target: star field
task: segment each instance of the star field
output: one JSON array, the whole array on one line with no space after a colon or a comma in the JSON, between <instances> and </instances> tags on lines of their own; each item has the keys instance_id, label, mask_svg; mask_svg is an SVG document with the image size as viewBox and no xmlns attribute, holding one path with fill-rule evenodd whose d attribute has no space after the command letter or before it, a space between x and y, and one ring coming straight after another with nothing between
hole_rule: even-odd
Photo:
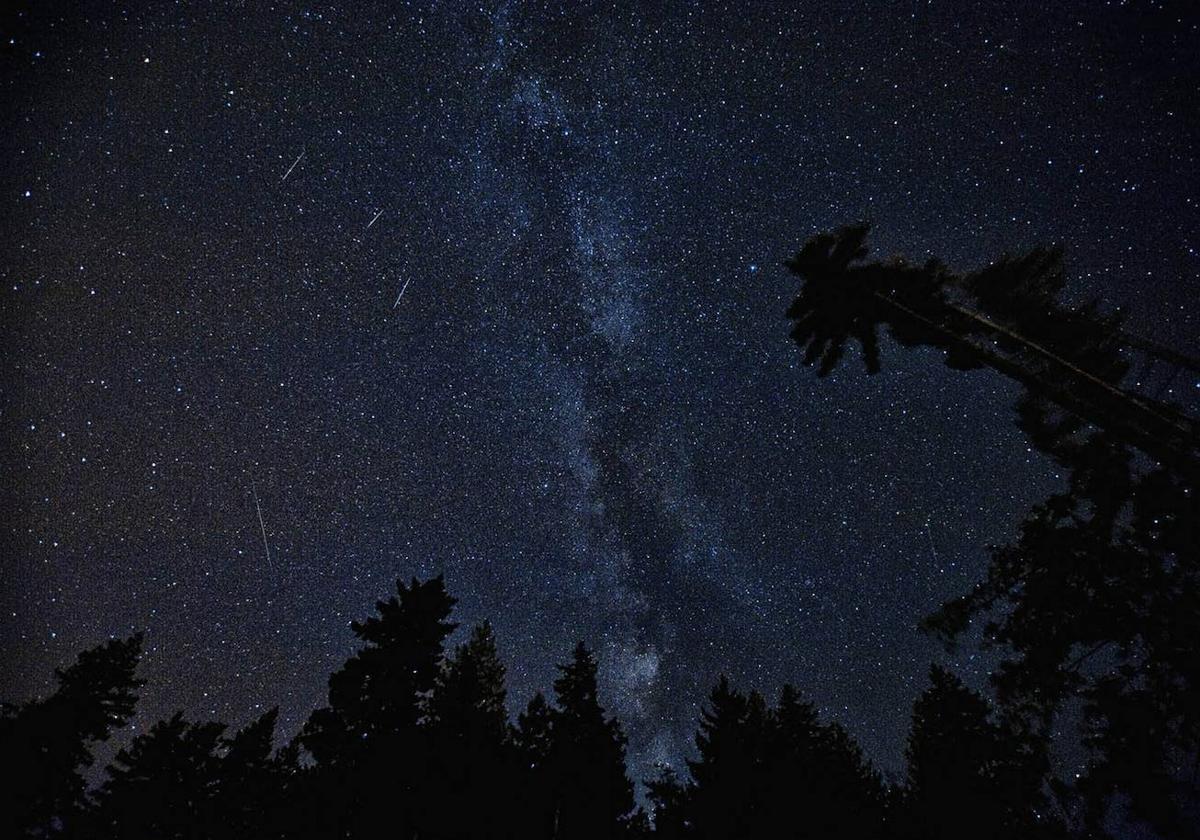
<instances>
[{"instance_id":1,"label":"star field","mask_svg":"<svg viewBox=\"0 0 1200 840\"><path fill-rule=\"evenodd\" d=\"M987 543L1001 542L1061 478L1011 425L1015 387L985 372L948 372L936 356L884 346L883 373L869 378L853 363L820 382L788 339L783 313L797 289L781 263L810 233L869 217L878 254L938 255L960 269L1039 242L1063 243L1075 292L1123 309L1133 330L1196 353L1200 212L1197 21L1186 3L985 4L919 3L367 3L340 10L300 4L38 5L4 20L0 273L5 550L0 624L12 700L46 690L54 666L109 635L147 630L141 725L177 708L238 723L278 702L288 734L323 700L326 676L353 650L350 628L399 577L445 573L463 625L491 618L507 665L513 708L550 683L578 637L598 650L605 703L629 728L632 776L687 756L699 705L718 672L771 693L790 680L850 729L884 770L898 768L910 709L931 660L945 661L978 685L990 661L968 648L951 657L915 629L916 620L981 576ZM1195 381L1152 385L1194 393Z\"/></svg>"}]
</instances>

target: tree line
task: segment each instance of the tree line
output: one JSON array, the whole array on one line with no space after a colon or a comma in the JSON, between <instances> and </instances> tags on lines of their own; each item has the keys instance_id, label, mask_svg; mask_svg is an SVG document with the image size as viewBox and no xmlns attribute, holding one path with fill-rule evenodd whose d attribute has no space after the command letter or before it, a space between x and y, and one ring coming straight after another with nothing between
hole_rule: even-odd
<instances>
[{"instance_id":1,"label":"tree line","mask_svg":"<svg viewBox=\"0 0 1200 840\"><path fill-rule=\"evenodd\" d=\"M297 736L276 749L276 708L234 732L221 722L188 720L181 712L154 724L120 749L93 790L84 781L96 747L132 719L142 681L135 675L143 638L107 641L56 672L58 689L48 697L2 708L0 743L11 774L0 790L4 837L119 838L562 838L909 837L914 838L1058 836L1043 795L1040 768L1002 732L990 703L945 669L933 667L929 687L914 706L904 782L888 786L844 728L823 719L795 687L785 685L773 705L756 691L738 691L722 676L708 698L696 735L696 754L679 775L668 769L647 782L648 808L637 805L625 761L626 739L621 723L605 711L597 690L597 660L580 642L553 684L553 700L537 693L513 722L506 708L505 672L490 625L475 626L465 641L447 651L453 601L440 577L397 584L397 595L377 604L377 614L352 625L362 647L329 678L328 705L313 712Z\"/></svg>"}]
</instances>

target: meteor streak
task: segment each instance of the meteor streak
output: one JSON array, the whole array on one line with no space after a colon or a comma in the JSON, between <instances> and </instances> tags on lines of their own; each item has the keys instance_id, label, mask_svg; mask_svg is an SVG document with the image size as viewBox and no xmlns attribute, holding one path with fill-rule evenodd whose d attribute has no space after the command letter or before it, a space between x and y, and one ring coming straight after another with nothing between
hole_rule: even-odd
<instances>
[{"instance_id":1,"label":"meteor streak","mask_svg":"<svg viewBox=\"0 0 1200 840\"><path fill-rule=\"evenodd\" d=\"M290 167L288 169L281 179L281 182L285 181L299 163L306 153L306 150L302 150L300 154Z\"/></svg>"},{"instance_id":2,"label":"meteor streak","mask_svg":"<svg viewBox=\"0 0 1200 840\"><path fill-rule=\"evenodd\" d=\"M406 280L393 306L393 311L399 303L408 286L411 279Z\"/></svg>"},{"instance_id":3,"label":"meteor streak","mask_svg":"<svg viewBox=\"0 0 1200 840\"><path fill-rule=\"evenodd\" d=\"M252 484L252 491L254 498L256 510L262 536L268 569L273 573L273 565L271 561L270 551L265 530L265 525L258 497L257 496L256 488Z\"/></svg>"}]
</instances>

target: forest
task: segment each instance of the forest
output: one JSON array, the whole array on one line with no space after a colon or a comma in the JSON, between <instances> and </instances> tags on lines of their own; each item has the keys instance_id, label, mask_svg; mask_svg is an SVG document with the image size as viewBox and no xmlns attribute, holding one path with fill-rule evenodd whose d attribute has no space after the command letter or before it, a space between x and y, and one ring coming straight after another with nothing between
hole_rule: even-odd
<instances>
[{"instance_id":1,"label":"forest","mask_svg":"<svg viewBox=\"0 0 1200 840\"><path fill-rule=\"evenodd\" d=\"M121 838L758 838L1041 838L1200 835L1200 532L1200 431L1186 408L1145 392L1129 380L1135 364L1199 371L1195 361L1130 332L1099 304L1069 305L1061 252L1043 247L963 275L934 260L918 265L899 258L869 261L867 224L813 236L786 264L800 288L788 312L792 340L820 378L836 370L853 341L869 373L881 370L880 330L900 349L940 353L948 367L965 375L1003 377L1021 386L1013 420L1032 446L1062 467L1068 487L1031 509L1010 544L992 546L985 579L923 620L921 629L947 644L986 647L1000 657L984 694L936 663L912 710L902 778L886 781L843 727L819 713L800 684L767 694L719 678L707 698L686 770L641 780L628 777L623 729L597 692L597 659L582 642L568 649L549 697L537 693L512 720L497 640L486 622L450 650L455 600L441 577L400 582L372 615L352 624L359 650L328 678L328 700L293 737L277 732L275 709L241 729L176 714L127 740L95 785L95 747L118 734L137 711L141 636L107 640L56 672L57 689L48 696L2 707L0 742L11 776L1 788L2 837ZM1062 754L1083 754L1085 772L1063 774Z\"/></svg>"}]
</instances>

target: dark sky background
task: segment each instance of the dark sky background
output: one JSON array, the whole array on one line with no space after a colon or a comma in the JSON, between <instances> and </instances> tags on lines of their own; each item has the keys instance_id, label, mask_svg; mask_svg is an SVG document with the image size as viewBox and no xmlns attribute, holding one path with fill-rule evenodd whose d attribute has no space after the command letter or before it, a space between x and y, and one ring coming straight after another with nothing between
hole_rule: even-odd
<instances>
[{"instance_id":1,"label":"dark sky background","mask_svg":"<svg viewBox=\"0 0 1200 840\"><path fill-rule=\"evenodd\" d=\"M719 672L770 693L791 680L852 732L883 770L897 770L911 704L935 659L981 684L989 659L968 649L949 657L913 627L918 618L980 577L987 553L1059 479L1012 426L1014 387L992 374L948 372L935 354L884 347L884 373L868 378L854 362L822 382L802 363L782 314L799 287L780 265L812 232L870 217L878 254L938 255L963 270L1040 241L1064 244L1074 292L1124 309L1132 329L1190 352L1200 351L1197 20L1191 3L919 3L363 3L342 11L314 5L41 3L3 18L0 225L4 553L1 624L8 700L48 690L53 667L110 635L147 631L141 725L177 708L238 723L278 702L289 735L324 698L325 678L354 648L348 621L366 616L399 576L446 574L464 625L490 617L498 632L514 709L549 683L579 637L599 652L604 702L630 729L632 776L687 754L699 704Z\"/></svg>"}]
</instances>

